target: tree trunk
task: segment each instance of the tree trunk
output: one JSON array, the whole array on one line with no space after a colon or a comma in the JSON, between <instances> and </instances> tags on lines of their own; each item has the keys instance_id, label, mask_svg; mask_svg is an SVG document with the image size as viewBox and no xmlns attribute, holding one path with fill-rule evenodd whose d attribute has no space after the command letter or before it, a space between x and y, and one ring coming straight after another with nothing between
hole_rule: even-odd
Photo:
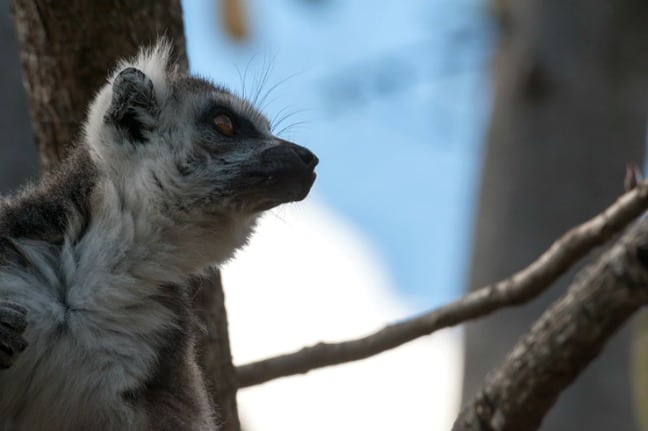
<instances>
[{"instance_id":1,"label":"tree trunk","mask_svg":"<svg viewBox=\"0 0 648 431\"><path fill-rule=\"evenodd\" d=\"M453 431L533 431L538 429L545 416L563 390L575 380L602 351L608 340L639 308L648 304L648 219L644 219L631 228L594 264L579 272L564 295L543 313L540 318L511 351L504 363L487 376L481 389L461 412L454 425ZM612 418L617 424L627 422L627 418Z\"/></svg>"},{"instance_id":2,"label":"tree trunk","mask_svg":"<svg viewBox=\"0 0 648 431\"><path fill-rule=\"evenodd\" d=\"M61 2L41 0L32 1L12 0L16 28L21 48L21 55L34 132L43 170L47 171L56 166L74 144L89 103L119 59L134 56L141 45L152 45L160 34L173 40L175 59L180 67L187 68L187 58L180 0L153 1L149 0L127 2L79 0ZM209 279L196 278L191 282L204 288L194 305L207 330L200 343L200 355L206 370L211 392L219 413L226 422L225 429L239 429L235 399L236 387L230 353L223 293L219 274L215 271Z\"/></svg>"},{"instance_id":3,"label":"tree trunk","mask_svg":"<svg viewBox=\"0 0 648 431\"><path fill-rule=\"evenodd\" d=\"M0 0L0 56L2 63L0 70L0 123L0 131L2 138L2 143L0 147L0 194L5 195L13 192L30 179L35 178L38 173L38 155L35 147L28 144L34 140L30 124L26 96L21 84L22 80L18 43L10 13L9 0Z\"/></svg>"},{"instance_id":4,"label":"tree trunk","mask_svg":"<svg viewBox=\"0 0 648 431\"><path fill-rule=\"evenodd\" d=\"M503 277L526 264L569 227L592 216L611 202L623 189L623 177L626 162L642 163L646 120L648 29L648 3L643 0L538 0L502 1L496 3L502 26L501 44L496 66L495 101L483 174L470 285L473 289ZM543 424L550 430L634 430L627 371L629 342L628 331L614 339L608 350L561 398ZM467 326L466 374L464 388L465 399L471 399L487 372L500 363L519 337L565 286L564 281L559 288L532 305L521 309L504 311L490 318Z\"/></svg>"}]
</instances>

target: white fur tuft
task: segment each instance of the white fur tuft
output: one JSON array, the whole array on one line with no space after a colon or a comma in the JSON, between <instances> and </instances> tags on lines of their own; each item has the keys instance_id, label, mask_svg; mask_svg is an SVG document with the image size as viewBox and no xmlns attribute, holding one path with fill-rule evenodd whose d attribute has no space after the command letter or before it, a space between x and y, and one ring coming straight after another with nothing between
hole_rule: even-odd
<instances>
[{"instance_id":1,"label":"white fur tuft","mask_svg":"<svg viewBox=\"0 0 648 431\"><path fill-rule=\"evenodd\" d=\"M171 56L173 51L173 46L171 42L165 38L161 38L151 47L141 49L137 56L132 59L120 61L117 67L109 79L109 85L111 85L117 75L126 68L133 67L141 71L152 80L159 103L162 102L166 97L168 93L167 81L170 65Z\"/></svg>"},{"instance_id":2,"label":"white fur tuft","mask_svg":"<svg viewBox=\"0 0 648 431\"><path fill-rule=\"evenodd\" d=\"M153 46L141 49L139 53L134 58L120 61L114 71L108 79L106 84L102 87L89 107L87 121L84 126L84 137L91 150L93 157L99 160L104 159L102 145L105 141L110 141L111 137L106 136L104 116L110 106L112 94L112 88L115 78L126 68L133 67L143 72L152 81L157 101L161 106L169 95L168 77L170 72L173 47L172 43L166 38L160 38Z\"/></svg>"}]
</instances>

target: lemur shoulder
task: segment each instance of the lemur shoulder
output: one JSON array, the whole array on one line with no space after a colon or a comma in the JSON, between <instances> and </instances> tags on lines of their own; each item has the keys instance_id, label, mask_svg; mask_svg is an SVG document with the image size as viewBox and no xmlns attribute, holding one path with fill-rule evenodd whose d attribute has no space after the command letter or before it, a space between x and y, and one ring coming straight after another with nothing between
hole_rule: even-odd
<instances>
[{"instance_id":1,"label":"lemur shoulder","mask_svg":"<svg viewBox=\"0 0 648 431\"><path fill-rule=\"evenodd\" d=\"M0 204L0 367L0 431L153 430L216 430L217 426L196 360L189 293L184 286L188 276L229 259L248 240L260 213L282 203L304 199L313 184L317 159L309 150L273 136L267 119L245 100L205 80L176 71L170 61L169 43L159 42L154 48L142 51L134 60L121 62L91 104L80 144L58 171Z\"/></svg>"}]
</instances>

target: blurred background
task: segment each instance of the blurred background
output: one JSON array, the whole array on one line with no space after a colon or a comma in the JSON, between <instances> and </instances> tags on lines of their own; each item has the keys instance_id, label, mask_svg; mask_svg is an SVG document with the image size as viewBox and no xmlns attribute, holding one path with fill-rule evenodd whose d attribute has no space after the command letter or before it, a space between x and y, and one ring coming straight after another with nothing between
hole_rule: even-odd
<instances>
[{"instance_id":1,"label":"blurred background","mask_svg":"<svg viewBox=\"0 0 648 431\"><path fill-rule=\"evenodd\" d=\"M264 219L250 245L223 271L234 361L240 363L290 351L321 340L334 341L360 336L391 322L449 301L464 290L475 197L490 89L488 64L493 42L492 24L483 2L472 0L386 2L321 0L253 1L237 2L244 10L209 0L183 2L190 68L252 99L257 98L279 135L312 149L320 159L317 182L307 201L275 210ZM251 429L318 430L341 429L448 429L459 405L462 363L461 333L449 330L373 359L274 382L239 392L242 422Z\"/></svg>"},{"instance_id":2,"label":"blurred background","mask_svg":"<svg viewBox=\"0 0 648 431\"><path fill-rule=\"evenodd\" d=\"M223 271L234 361L238 365L324 341L345 340L450 301L466 291L497 280L526 265L564 231L606 207L622 190L625 162L643 163L648 93L648 6L644 0L517 0L389 0L375 3L369 0L183 0L190 69L258 103L280 136L312 149L321 158L316 185L307 201L278 208L262 219L256 237ZM266 383L239 392L239 407L245 430L449 430L460 404L474 394L486 373L502 361L517 339L569 283L570 275L535 303L468 324L465 328L446 330L367 360ZM630 367L631 328L616 336L602 357L563 395L542 426L548 430L638 430L633 409ZM0 189L5 194L39 172L21 80L17 46L7 0L2 0L0 83L3 95L0 119Z\"/></svg>"}]
</instances>

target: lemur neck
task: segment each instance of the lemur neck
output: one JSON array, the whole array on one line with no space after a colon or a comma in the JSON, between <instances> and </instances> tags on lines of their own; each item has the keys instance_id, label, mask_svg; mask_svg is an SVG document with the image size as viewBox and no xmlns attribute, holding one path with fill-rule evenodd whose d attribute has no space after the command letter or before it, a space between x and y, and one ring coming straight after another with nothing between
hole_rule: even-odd
<instances>
[{"instance_id":1,"label":"lemur neck","mask_svg":"<svg viewBox=\"0 0 648 431\"><path fill-rule=\"evenodd\" d=\"M141 280L163 283L170 282L178 282L197 269L182 256L184 251L166 232L178 228L173 226L173 221L151 208L152 202L138 194L134 186L129 189L127 184L119 184L106 177L99 177L92 195L90 221L80 242L80 250L96 255L95 247L104 249L99 254L105 261L101 264L114 273L123 273Z\"/></svg>"},{"instance_id":2,"label":"lemur neck","mask_svg":"<svg viewBox=\"0 0 648 431\"><path fill-rule=\"evenodd\" d=\"M236 249L245 244L256 220L256 216L240 217L214 214L208 217L188 218L167 212L157 199L152 197L147 192L125 182L102 177L97 182L92 199L90 223L84 235L85 241L101 244L111 256L107 259L117 270L127 272L136 277L161 282L177 281L210 265L217 265L232 257Z\"/></svg>"}]
</instances>

